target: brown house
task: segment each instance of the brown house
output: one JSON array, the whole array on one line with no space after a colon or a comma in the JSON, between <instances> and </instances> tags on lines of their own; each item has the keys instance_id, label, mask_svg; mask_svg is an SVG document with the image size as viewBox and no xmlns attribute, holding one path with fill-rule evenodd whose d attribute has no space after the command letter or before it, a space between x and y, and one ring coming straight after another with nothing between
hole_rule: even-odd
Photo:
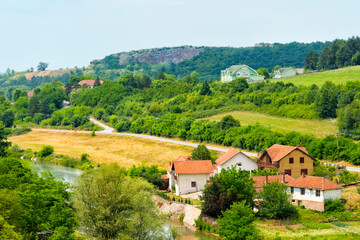
<instances>
[{"instance_id":1,"label":"brown house","mask_svg":"<svg viewBox=\"0 0 360 240\"><path fill-rule=\"evenodd\" d=\"M309 175L313 173L314 169L314 159L310 156L305 148L300 146L288 146L275 144L266 150L258 156L259 161L257 162L258 166L262 169L267 168L277 168L279 173L284 173L293 177L294 178L299 178L302 174Z\"/></svg>"}]
</instances>

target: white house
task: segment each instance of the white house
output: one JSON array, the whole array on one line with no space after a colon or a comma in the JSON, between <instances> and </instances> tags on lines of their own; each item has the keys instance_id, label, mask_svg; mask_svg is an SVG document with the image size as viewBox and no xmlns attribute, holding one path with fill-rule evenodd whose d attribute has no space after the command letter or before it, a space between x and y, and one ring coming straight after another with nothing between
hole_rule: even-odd
<instances>
[{"instance_id":1,"label":"white house","mask_svg":"<svg viewBox=\"0 0 360 240\"><path fill-rule=\"evenodd\" d=\"M324 200L333 200L337 198L340 199L341 195L342 187L339 185L325 178L305 175L302 175L301 177L290 182L287 185L289 188L292 195L291 203L294 205L299 206L303 205L306 208L320 211L324 211Z\"/></svg>"},{"instance_id":2,"label":"white house","mask_svg":"<svg viewBox=\"0 0 360 240\"><path fill-rule=\"evenodd\" d=\"M227 152L225 153L216 160L216 164L219 174L221 171L221 169L225 168L230 168L235 165L237 170L241 170L252 171L257 169L257 163L240 151L233 148L232 148Z\"/></svg>"},{"instance_id":3,"label":"white house","mask_svg":"<svg viewBox=\"0 0 360 240\"><path fill-rule=\"evenodd\" d=\"M167 174L169 178L169 187L175 186L175 195L186 194L196 192L204 190L206 184L209 183L210 177L214 172L217 167L212 164L211 160L195 160L191 161L190 158L186 158L182 156L172 162L171 162L167 170Z\"/></svg>"},{"instance_id":4,"label":"white house","mask_svg":"<svg viewBox=\"0 0 360 240\"><path fill-rule=\"evenodd\" d=\"M274 72L274 78L276 79L290 77L295 76L297 73L296 69L291 67L287 67L289 68L281 68L275 71Z\"/></svg>"},{"instance_id":5,"label":"white house","mask_svg":"<svg viewBox=\"0 0 360 240\"><path fill-rule=\"evenodd\" d=\"M222 71L221 72L221 82L230 82L235 79L238 78L243 77L247 79L247 81L259 81L264 80L264 76L260 75L252 68L246 65L234 65Z\"/></svg>"}]
</instances>

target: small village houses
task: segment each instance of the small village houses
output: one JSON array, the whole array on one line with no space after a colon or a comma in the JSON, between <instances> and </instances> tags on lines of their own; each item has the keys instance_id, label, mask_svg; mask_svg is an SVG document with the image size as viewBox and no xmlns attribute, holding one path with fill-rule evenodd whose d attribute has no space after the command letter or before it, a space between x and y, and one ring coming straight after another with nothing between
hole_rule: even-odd
<instances>
[{"instance_id":1,"label":"small village houses","mask_svg":"<svg viewBox=\"0 0 360 240\"><path fill-rule=\"evenodd\" d=\"M297 70L294 68L289 67L287 68L281 68L275 71L274 72L274 77L272 77L276 79L283 78L292 77L296 75L297 74Z\"/></svg>"},{"instance_id":2,"label":"small village houses","mask_svg":"<svg viewBox=\"0 0 360 240\"><path fill-rule=\"evenodd\" d=\"M94 88L95 84L95 81L97 80L81 80L78 84L81 86L85 85L89 88ZM103 84L103 80L98 81L100 82L100 85Z\"/></svg>"},{"instance_id":3,"label":"small village houses","mask_svg":"<svg viewBox=\"0 0 360 240\"><path fill-rule=\"evenodd\" d=\"M276 144L267 149L262 153L258 157L259 161L257 163L260 169L269 168L277 168L279 173L284 173L295 178L299 178L302 174L307 175L311 175L314 170L314 160L308 153L304 147L298 146L288 146Z\"/></svg>"},{"instance_id":4,"label":"small village houses","mask_svg":"<svg viewBox=\"0 0 360 240\"><path fill-rule=\"evenodd\" d=\"M222 71L221 72L221 82L230 82L235 79L238 78L242 77L247 79L247 81L260 81L264 80L264 76L260 75L252 68L246 65L234 65Z\"/></svg>"},{"instance_id":5,"label":"small village houses","mask_svg":"<svg viewBox=\"0 0 360 240\"><path fill-rule=\"evenodd\" d=\"M286 184L294 180L295 179L286 174L281 174L281 175L263 176L256 176L252 177L255 182L254 185L255 190L258 192L262 190L263 186L267 183L269 183L277 181L280 183Z\"/></svg>"},{"instance_id":6,"label":"small village houses","mask_svg":"<svg viewBox=\"0 0 360 240\"><path fill-rule=\"evenodd\" d=\"M288 183L287 185L290 189L292 195L291 204L298 206L303 206L306 208L320 211L324 211L324 204L325 200L335 200L336 198L340 199L341 195L342 187L339 185L323 177L308 176L302 175L302 176Z\"/></svg>"},{"instance_id":7,"label":"small village houses","mask_svg":"<svg viewBox=\"0 0 360 240\"><path fill-rule=\"evenodd\" d=\"M221 169L226 168L230 168L234 166L235 166L237 170L241 170L252 171L257 169L258 168L256 162L240 151L233 148L230 149L230 150L219 157L216 161L217 168L219 173L221 172Z\"/></svg>"}]
</instances>

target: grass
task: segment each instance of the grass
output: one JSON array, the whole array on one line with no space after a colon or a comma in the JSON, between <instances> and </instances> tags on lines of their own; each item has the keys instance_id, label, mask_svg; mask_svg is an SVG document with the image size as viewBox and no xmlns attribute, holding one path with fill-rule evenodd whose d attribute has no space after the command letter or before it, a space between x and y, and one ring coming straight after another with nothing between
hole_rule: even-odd
<instances>
[{"instance_id":1,"label":"grass","mask_svg":"<svg viewBox=\"0 0 360 240\"><path fill-rule=\"evenodd\" d=\"M260 123L258 124L266 126L270 125L271 130L274 131L283 133L284 132L296 131L305 134L313 134L317 137L324 137L331 134L337 132L337 127L335 122L328 121L322 120L311 120L297 119L277 117L264 114L244 111L236 111L232 112L223 113L204 118L205 119L215 121L219 121L226 115L232 115L236 119L240 121L241 125L246 125Z\"/></svg>"},{"instance_id":2,"label":"grass","mask_svg":"<svg viewBox=\"0 0 360 240\"><path fill-rule=\"evenodd\" d=\"M360 80L360 66L350 66L352 67L348 67L329 71L315 73L302 75L284 79L280 79L274 80L272 81L282 81L285 83L292 83L297 86L301 85L308 86L315 84L319 86L322 86L326 81L330 81L336 84L343 84L348 81Z\"/></svg>"},{"instance_id":3,"label":"grass","mask_svg":"<svg viewBox=\"0 0 360 240\"><path fill-rule=\"evenodd\" d=\"M19 145L21 149L30 149L34 151L40 151L43 145L49 145L53 146L55 150L54 154L61 154L76 158L80 158L81 154L86 153L90 155L90 160L96 163L116 163L123 167L128 168L134 165L138 165L142 163L149 164L157 164L160 169L165 169L168 164L180 155L186 156L191 155L192 147L162 142L151 140L124 136L108 135L97 135L91 138L90 134L55 132L45 132L33 131L26 134L17 136L9 137L8 140Z\"/></svg>"}]
</instances>

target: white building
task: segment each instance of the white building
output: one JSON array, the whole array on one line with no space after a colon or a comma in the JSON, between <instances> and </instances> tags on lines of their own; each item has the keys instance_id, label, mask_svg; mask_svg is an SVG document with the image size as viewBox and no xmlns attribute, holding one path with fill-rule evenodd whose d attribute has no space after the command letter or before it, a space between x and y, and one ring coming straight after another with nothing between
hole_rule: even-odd
<instances>
[{"instance_id":1,"label":"white building","mask_svg":"<svg viewBox=\"0 0 360 240\"><path fill-rule=\"evenodd\" d=\"M257 169L257 163L246 155L240 151L233 148L230 149L230 150L218 158L216 161L217 168L219 173L221 172L221 169L225 168L230 168L235 165L237 170L241 170L252 171Z\"/></svg>"},{"instance_id":2,"label":"white building","mask_svg":"<svg viewBox=\"0 0 360 240\"><path fill-rule=\"evenodd\" d=\"M206 184L210 182L210 177L214 172L216 168L210 160L195 160L191 161L190 158L186 158L182 156L172 162L171 162L167 170L167 174L169 178L169 188L171 188L174 184L175 188L175 195L186 194L196 192L204 190Z\"/></svg>"},{"instance_id":3,"label":"white building","mask_svg":"<svg viewBox=\"0 0 360 240\"><path fill-rule=\"evenodd\" d=\"M341 195L342 187L339 185L323 177L307 176L304 175L299 178L292 181L287 184L289 188L292 195L291 203L294 205L299 206L303 205L306 208L320 211L324 211L324 200L335 200L336 198L340 199Z\"/></svg>"},{"instance_id":4,"label":"white building","mask_svg":"<svg viewBox=\"0 0 360 240\"><path fill-rule=\"evenodd\" d=\"M235 79L238 78L242 77L247 79L247 81L260 81L264 80L264 76L260 75L252 68L246 65L234 65L222 71L221 72L221 82L230 82Z\"/></svg>"}]
</instances>

